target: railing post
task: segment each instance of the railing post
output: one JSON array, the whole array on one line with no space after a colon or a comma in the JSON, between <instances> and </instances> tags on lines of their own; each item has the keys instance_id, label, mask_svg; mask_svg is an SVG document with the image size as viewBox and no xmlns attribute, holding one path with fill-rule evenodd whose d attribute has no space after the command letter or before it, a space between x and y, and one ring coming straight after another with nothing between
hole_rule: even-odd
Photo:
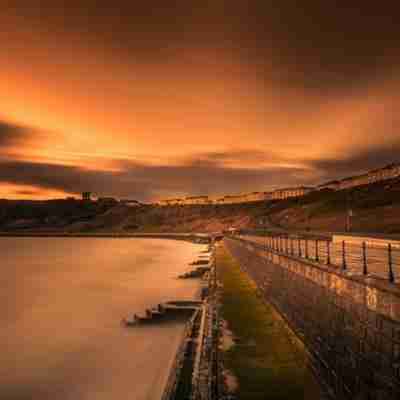
<instances>
[{"instance_id":1,"label":"railing post","mask_svg":"<svg viewBox=\"0 0 400 400\"><path fill-rule=\"evenodd\" d=\"M345 270L347 269L346 256L346 251L345 242L343 239L342 244L342 269Z\"/></svg>"},{"instance_id":2,"label":"railing post","mask_svg":"<svg viewBox=\"0 0 400 400\"><path fill-rule=\"evenodd\" d=\"M301 247L301 240L302 239L298 238L298 256L300 257L302 256Z\"/></svg>"},{"instance_id":3,"label":"railing post","mask_svg":"<svg viewBox=\"0 0 400 400\"><path fill-rule=\"evenodd\" d=\"M366 248L366 244L364 241L362 244L362 248L363 266L363 274L366 275L368 274L367 267L367 257Z\"/></svg>"},{"instance_id":4,"label":"railing post","mask_svg":"<svg viewBox=\"0 0 400 400\"><path fill-rule=\"evenodd\" d=\"M331 261L330 254L330 241L325 242L327 243L327 265L330 265Z\"/></svg>"},{"instance_id":5,"label":"railing post","mask_svg":"<svg viewBox=\"0 0 400 400\"><path fill-rule=\"evenodd\" d=\"M308 244L308 240L309 239L305 238L305 258L308 259L309 257Z\"/></svg>"},{"instance_id":6,"label":"railing post","mask_svg":"<svg viewBox=\"0 0 400 400\"><path fill-rule=\"evenodd\" d=\"M389 274L389 280L392 284L395 280L395 279L393 271L393 264L392 251L392 247L390 243L388 245L388 256Z\"/></svg>"},{"instance_id":7,"label":"railing post","mask_svg":"<svg viewBox=\"0 0 400 400\"><path fill-rule=\"evenodd\" d=\"M319 261L319 253L318 244L318 240L316 240L315 243L316 248L315 249L315 258L318 263Z\"/></svg>"},{"instance_id":8,"label":"railing post","mask_svg":"<svg viewBox=\"0 0 400 400\"><path fill-rule=\"evenodd\" d=\"M294 251L293 238L290 238L291 255L293 256L294 255Z\"/></svg>"}]
</instances>

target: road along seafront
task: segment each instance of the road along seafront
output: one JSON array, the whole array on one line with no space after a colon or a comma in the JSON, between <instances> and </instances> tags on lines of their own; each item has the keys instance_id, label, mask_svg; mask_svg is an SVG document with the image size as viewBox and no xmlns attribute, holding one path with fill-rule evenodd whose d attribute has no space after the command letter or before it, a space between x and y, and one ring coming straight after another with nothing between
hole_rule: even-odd
<instances>
[{"instance_id":1,"label":"road along seafront","mask_svg":"<svg viewBox=\"0 0 400 400\"><path fill-rule=\"evenodd\" d=\"M279 400L302 399L313 400L325 397L308 364L308 355L304 346L287 324L272 306L264 301L260 295L256 285L242 269L222 243L216 246L217 277L219 282L218 299L220 311L220 368L222 372L222 390L225 396L232 398L251 400Z\"/></svg>"}]
</instances>

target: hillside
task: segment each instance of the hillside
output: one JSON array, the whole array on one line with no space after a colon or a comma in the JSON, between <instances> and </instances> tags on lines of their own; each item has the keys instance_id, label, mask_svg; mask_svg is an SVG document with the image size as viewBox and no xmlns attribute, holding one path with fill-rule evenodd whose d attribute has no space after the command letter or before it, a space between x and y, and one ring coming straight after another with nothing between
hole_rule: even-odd
<instances>
[{"instance_id":1,"label":"hillside","mask_svg":"<svg viewBox=\"0 0 400 400\"><path fill-rule=\"evenodd\" d=\"M323 231L345 231L347 210L351 209L353 214L351 219L352 231L357 232L400 233L400 177L340 191L325 190L311 193L303 198L283 201L272 206L268 212L270 220L273 225L287 229L291 229Z\"/></svg>"},{"instance_id":2,"label":"hillside","mask_svg":"<svg viewBox=\"0 0 400 400\"><path fill-rule=\"evenodd\" d=\"M28 230L43 231L60 231L67 230L71 227L78 226L84 227L90 221L94 220L100 215L106 212L110 207L105 204L94 202L87 202L69 199L63 200L34 201L14 200L0 200L0 230L5 231L24 231Z\"/></svg>"},{"instance_id":3,"label":"hillside","mask_svg":"<svg viewBox=\"0 0 400 400\"><path fill-rule=\"evenodd\" d=\"M74 200L59 200L43 202L0 201L0 231L15 231L94 232L216 232L230 227L245 228L260 228L260 221L263 217L267 227L294 230L333 231L345 231L347 210L351 208L353 212L352 223L352 230L356 232L400 233L400 177L354 188L338 191L334 191L327 189L311 193L303 197L277 201L219 205L177 205L165 206L145 205L134 207L119 204L112 207L93 202L85 202Z\"/></svg>"}]
</instances>

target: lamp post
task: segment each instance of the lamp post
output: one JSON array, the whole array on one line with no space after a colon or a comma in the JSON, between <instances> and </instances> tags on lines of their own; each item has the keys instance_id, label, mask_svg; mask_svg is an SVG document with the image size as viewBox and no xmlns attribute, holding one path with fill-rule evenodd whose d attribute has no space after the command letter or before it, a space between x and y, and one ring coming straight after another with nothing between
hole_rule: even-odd
<instances>
[{"instance_id":1,"label":"lamp post","mask_svg":"<svg viewBox=\"0 0 400 400\"><path fill-rule=\"evenodd\" d=\"M266 222L267 218L265 217L261 217L259 221L259 226L260 224L263 228L264 239L264 243L265 251L267 251L267 244L266 227Z\"/></svg>"},{"instance_id":2,"label":"lamp post","mask_svg":"<svg viewBox=\"0 0 400 400\"><path fill-rule=\"evenodd\" d=\"M351 194L347 194L346 197L346 224L345 228L346 232L351 232L352 230L352 218L354 215L353 211L351 207L352 198Z\"/></svg>"},{"instance_id":3,"label":"lamp post","mask_svg":"<svg viewBox=\"0 0 400 400\"><path fill-rule=\"evenodd\" d=\"M347 232L351 232L352 230L352 218L354 214L353 215L353 210L350 208L347 209L346 218L346 230Z\"/></svg>"}]
</instances>

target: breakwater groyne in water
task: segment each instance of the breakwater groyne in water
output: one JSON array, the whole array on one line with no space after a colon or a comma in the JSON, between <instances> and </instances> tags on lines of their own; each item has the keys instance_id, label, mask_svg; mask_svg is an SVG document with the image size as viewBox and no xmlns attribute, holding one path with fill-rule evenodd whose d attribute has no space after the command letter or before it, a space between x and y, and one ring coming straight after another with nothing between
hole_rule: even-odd
<instances>
[{"instance_id":1,"label":"breakwater groyne in water","mask_svg":"<svg viewBox=\"0 0 400 400\"><path fill-rule=\"evenodd\" d=\"M223 240L231 253L239 262L242 269L249 274L256 283L263 297L275 306L306 345L312 357L313 369L327 385L335 398L342 399L394 400L400 398L400 288L396 285L382 280L350 274L333 266L323 265L271 248L240 238L230 237Z\"/></svg>"},{"instance_id":2,"label":"breakwater groyne in water","mask_svg":"<svg viewBox=\"0 0 400 400\"><path fill-rule=\"evenodd\" d=\"M178 400L183 399L204 400L217 400L219 396L219 378L220 373L218 361L218 339L219 335L217 305L215 297L217 288L215 267L214 246L209 244L208 250L202 253L197 260L189 264L193 270L181 276L177 276L178 279L200 279L201 283L200 288L201 300L178 300L168 301L146 309L142 313L133 315L122 319L123 326L130 329L136 329L151 324L162 324L177 320L186 321L181 340L164 389L162 400Z\"/></svg>"},{"instance_id":3,"label":"breakwater groyne in water","mask_svg":"<svg viewBox=\"0 0 400 400\"><path fill-rule=\"evenodd\" d=\"M202 303L198 307L187 324L185 332L166 386L162 400L178 400L182 399L203 400L218 400L219 396L221 383L219 379L221 372L218 360L219 332L219 324L217 298L216 264L215 259L214 248L211 244L209 248L210 255L207 266L204 267L204 257L191 265L201 265L201 274L195 268L196 274L189 277L201 277L203 282L202 293Z\"/></svg>"}]
</instances>

